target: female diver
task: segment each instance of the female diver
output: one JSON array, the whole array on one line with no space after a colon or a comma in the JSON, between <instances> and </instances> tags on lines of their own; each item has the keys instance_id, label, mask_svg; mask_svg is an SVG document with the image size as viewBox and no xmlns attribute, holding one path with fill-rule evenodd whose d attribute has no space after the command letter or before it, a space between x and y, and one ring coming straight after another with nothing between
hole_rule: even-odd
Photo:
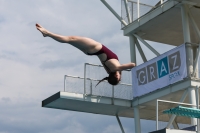
<instances>
[{"instance_id":1,"label":"female diver","mask_svg":"<svg viewBox=\"0 0 200 133\"><path fill-rule=\"evenodd\" d=\"M47 30L40 25L38 24L36 24L36 28L42 33L44 37L48 37L52 38L57 41L63 43L67 43L77 48L83 52L87 55L97 55L109 76L104 78L103 79L99 81L97 85L104 80L106 80L112 85L117 85L121 79L121 71L124 70L133 68L135 65L135 63L122 64L122 66L119 62L117 55L107 48L107 47L100 43L95 41L95 40L89 38L77 36L64 36L56 34L53 33Z\"/></svg>"}]
</instances>

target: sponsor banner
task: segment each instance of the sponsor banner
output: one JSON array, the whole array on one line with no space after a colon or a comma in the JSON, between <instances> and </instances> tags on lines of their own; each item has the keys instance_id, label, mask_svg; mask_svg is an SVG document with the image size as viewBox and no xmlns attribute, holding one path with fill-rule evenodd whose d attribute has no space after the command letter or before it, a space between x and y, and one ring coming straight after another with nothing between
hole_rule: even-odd
<instances>
[{"instance_id":1,"label":"sponsor banner","mask_svg":"<svg viewBox=\"0 0 200 133\"><path fill-rule=\"evenodd\" d=\"M132 71L132 81L133 93L133 97L137 97L143 95L174 83L181 80L186 77L187 77L186 55L185 48L185 44L183 44L153 59L140 65L133 68Z\"/></svg>"}]
</instances>

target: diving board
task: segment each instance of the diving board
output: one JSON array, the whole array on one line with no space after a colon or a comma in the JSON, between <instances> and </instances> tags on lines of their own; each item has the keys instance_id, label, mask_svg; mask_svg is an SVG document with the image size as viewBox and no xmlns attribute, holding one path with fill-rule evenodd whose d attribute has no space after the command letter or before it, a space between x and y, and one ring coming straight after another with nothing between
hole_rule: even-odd
<instances>
[{"instance_id":1,"label":"diving board","mask_svg":"<svg viewBox=\"0 0 200 133\"><path fill-rule=\"evenodd\" d=\"M200 80L192 79L187 79L183 80L171 85L165 87L160 89L144 95L133 99L134 100L128 100L116 98L104 97L106 96L87 95L69 92L60 91L47 98L42 101L42 107L49 108L66 110L73 111L89 113L107 115L115 116L118 114L119 118L120 117L134 118L134 114L133 107L135 106L139 106L140 112L140 117L141 119L150 120L156 120L156 107L155 102L156 104L156 99L162 99L174 101L179 102L180 99L186 88L191 87L193 87L199 85L200 87ZM159 121L168 121L168 118L164 117L161 117L164 115L161 110L165 110L170 108L170 106L166 105L167 106L161 105L163 106L159 106ZM183 119L182 117L178 118L175 120L180 123L188 124L190 123L189 119ZM186 98L185 102L188 103L188 98Z\"/></svg>"},{"instance_id":2,"label":"diving board","mask_svg":"<svg viewBox=\"0 0 200 133\"><path fill-rule=\"evenodd\" d=\"M190 108L181 106L177 106L177 107L163 111L163 113L168 114L173 114L181 116L189 117L196 118L200 118L200 110L195 108Z\"/></svg>"},{"instance_id":3,"label":"diving board","mask_svg":"<svg viewBox=\"0 0 200 133\"><path fill-rule=\"evenodd\" d=\"M65 92L59 92L42 101L42 107L60 109L65 110L69 110L74 111L91 113L98 114L108 115L115 116L117 115L123 117L133 117L133 111L132 104L130 100L126 100L120 99L97 96L93 96L89 95L88 96L84 96L84 94L80 94Z\"/></svg>"}]
</instances>

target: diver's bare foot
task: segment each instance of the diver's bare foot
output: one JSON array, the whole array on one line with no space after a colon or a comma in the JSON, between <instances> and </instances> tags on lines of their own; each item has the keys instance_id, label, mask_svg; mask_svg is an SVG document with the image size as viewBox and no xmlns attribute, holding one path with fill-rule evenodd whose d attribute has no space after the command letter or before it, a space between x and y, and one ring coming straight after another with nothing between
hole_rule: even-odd
<instances>
[{"instance_id":1,"label":"diver's bare foot","mask_svg":"<svg viewBox=\"0 0 200 133\"><path fill-rule=\"evenodd\" d=\"M38 24L36 24L36 27L43 35L45 37L48 35L48 31L44 28Z\"/></svg>"}]
</instances>

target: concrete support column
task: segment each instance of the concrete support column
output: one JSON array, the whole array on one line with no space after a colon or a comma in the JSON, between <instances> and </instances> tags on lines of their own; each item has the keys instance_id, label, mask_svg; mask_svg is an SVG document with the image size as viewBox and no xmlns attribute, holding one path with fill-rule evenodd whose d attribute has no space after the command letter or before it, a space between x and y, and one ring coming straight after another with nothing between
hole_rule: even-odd
<instances>
[{"instance_id":1,"label":"concrete support column","mask_svg":"<svg viewBox=\"0 0 200 133\"><path fill-rule=\"evenodd\" d=\"M183 33L184 39L184 43L189 42L191 42L190 32L189 21L189 17L188 8L186 4L182 4L181 9L182 19ZM194 61L193 54L193 49L191 45L192 44L186 44L186 54L187 68L187 72L189 77L191 77L191 76L193 72L193 59ZM196 105L196 101L195 90L194 88L189 88L189 99L190 103ZM196 119L192 118L191 119L191 124L194 125L196 124Z\"/></svg>"},{"instance_id":2,"label":"concrete support column","mask_svg":"<svg viewBox=\"0 0 200 133\"><path fill-rule=\"evenodd\" d=\"M191 42L190 31L189 25L189 21L188 10L187 5L184 5L184 3L181 7L182 19L183 33L184 39L184 43L189 42ZM188 76L192 76L191 75L193 71L193 50L191 44L187 44L186 47L187 63L188 69L187 68L188 73Z\"/></svg>"},{"instance_id":3,"label":"concrete support column","mask_svg":"<svg viewBox=\"0 0 200 133\"><path fill-rule=\"evenodd\" d=\"M130 44L130 48L131 62L137 63L136 62L136 46L135 41L136 43L136 38L133 36L129 36ZM134 113L135 127L135 132L137 133L141 133L141 130L140 119L138 106L135 106L134 109Z\"/></svg>"},{"instance_id":4,"label":"concrete support column","mask_svg":"<svg viewBox=\"0 0 200 133\"><path fill-rule=\"evenodd\" d=\"M189 102L192 104L196 105L196 97L195 88L191 88L193 87L189 88ZM197 124L197 120L195 118L191 118L191 125L196 125ZM195 106L192 108L196 108L196 106Z\"/></svg>"},{"instance_id":5,"label":"concrete support column","mask_svg":"<svg viewBox=\"0 0 200 133\"><path fill-rule=\"evenodd\" d=\"M135 106L134 108L134 112L135 126L135 133L141 133L141 130L140 119L138 106Z\"/></svg>"},{"instance_id":6,"label":"concrete support column","mask_svg":"<svg viewBox=\"0 0 200 133\"><path fill-rule=\"evenodd\" d=\"M130 50L131 62L138 64L136 62L136 50L135 39L137 39L133 36L129 36L130 46Z\"/></svg>"}]
</instances>

